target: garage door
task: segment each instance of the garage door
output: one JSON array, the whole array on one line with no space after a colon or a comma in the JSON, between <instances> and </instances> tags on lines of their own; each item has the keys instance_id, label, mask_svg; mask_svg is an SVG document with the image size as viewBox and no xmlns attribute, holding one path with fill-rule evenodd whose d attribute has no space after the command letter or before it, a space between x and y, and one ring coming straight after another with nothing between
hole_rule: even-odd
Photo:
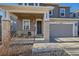
<instances>
[{"instance_id":1,"label":"garage door","mask_svg":"<svg viewBox=\"0 0 79 59\"><path fill-rule=\"evenodd\" d=\"M56 38L61 37L69 37L73 36L73 32L72 28L73 30L73 25L71 24L51 24L49 25L50 37L50 41L52 41Z\"/></svg>"}]
</instances>

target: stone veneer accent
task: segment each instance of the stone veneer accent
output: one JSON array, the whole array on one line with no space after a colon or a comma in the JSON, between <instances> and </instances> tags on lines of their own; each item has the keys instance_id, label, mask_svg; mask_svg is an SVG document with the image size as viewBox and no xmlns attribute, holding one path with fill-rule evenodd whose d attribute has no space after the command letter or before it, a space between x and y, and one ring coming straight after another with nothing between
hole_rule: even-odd
<instances>
[{"instance_id":1,"label":"stone veneer accent","mask_svg":"<svg viewBox=\"0 0 79 59\"><path fill-rule=\"evenodd\" d=\"M44 24L44 38L46 42L49 42L49 25L46 21Z\"/></svg>"},{"instance_id":2,"label":"stone veneer accent","mask_svg":"<svg viewBox=\"0 0 79 59\"><path fill-rule=\"evenodd\" d=\"M10 32L10 20L4 20L3 18L2 23L2 44L4 47L8 47L10 44L11 39Z\"/></svg>"}]
</instances>

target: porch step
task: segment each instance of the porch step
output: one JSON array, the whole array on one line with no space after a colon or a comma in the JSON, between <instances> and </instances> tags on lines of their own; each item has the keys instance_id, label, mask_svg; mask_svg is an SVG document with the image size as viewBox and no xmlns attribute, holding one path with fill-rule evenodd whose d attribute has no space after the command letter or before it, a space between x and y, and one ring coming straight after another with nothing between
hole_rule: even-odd
<instances>
[{"instance_id":1,"label":"porch step","mask_svg":"<svg viewBox=\"0 0 79 59\"><path fill-rule=\"evenodd\" d=\"M34 37L39 38L43 38L43 35L42 34L38 34Z\"/></svg>"},{"instance_id":2,"label":"porch step","mask_svg":"<svg viewBox=\"0 0 79 59\"><path fill-rule=\"evenodd\" d=\"M35 42L32 40L16 40L12 41L12 44L33 44Z\"/></svg>"},{"instance_id":3,"label":"porch step","mask_svg":"<svg viewBox=\"0 0 79 59\"><path fill-rule=\"evenodd\" d=\"M34 38L13 38L12 40L12 44L30 44L42 42L41 43L44 41L44 38L35 38L35 41Z\"/></svg>"}]
</instances>

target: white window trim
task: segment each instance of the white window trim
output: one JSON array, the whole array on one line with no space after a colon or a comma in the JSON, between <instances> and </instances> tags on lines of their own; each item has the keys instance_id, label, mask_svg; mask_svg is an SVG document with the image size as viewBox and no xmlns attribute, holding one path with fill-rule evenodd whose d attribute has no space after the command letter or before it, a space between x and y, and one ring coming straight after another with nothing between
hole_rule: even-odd
<instances>
[{"instance_id":1,"label":"white window trim","mask_svg":"<svg viewBox=\"0 0 79 59\"><path fill-rule=\"evenodd\" d=\"M29 21L29 31L30 29L30 20L28 19L23 19L23 23L22 21L23 27L23 31L24 29L24 21Z\"/></svg>"},{"instance_id":2,"label":"white window trim","mask_svg":"<svg viewBox=\"0 0 79 59\"><path fill-rule=\"evenodd\" d=\"M61 7L60 10L60 17L65 17L65 8L63 8L64 12L64 16L61 15Z\"/></svg>"}]
</instances>

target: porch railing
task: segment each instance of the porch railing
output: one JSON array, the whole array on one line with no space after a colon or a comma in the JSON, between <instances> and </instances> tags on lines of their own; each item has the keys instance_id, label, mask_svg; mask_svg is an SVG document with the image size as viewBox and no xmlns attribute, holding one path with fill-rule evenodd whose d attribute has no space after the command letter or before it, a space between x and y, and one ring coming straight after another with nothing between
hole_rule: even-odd
<instances>
[{"instance_id":1,"label":"porch railing","mask_svg":"<svg viewBox=\"0 0 79 59\"><path fill-rule=\"evenodd\" d=\"M35 38L33 37L38 38L42 38L43 36L43 34L35 35L31 33L33 32L29 31L11 31L11 36L14 37L20 37L29 38L27 37L31 38Z\"/></svg>"}]
</instances>

